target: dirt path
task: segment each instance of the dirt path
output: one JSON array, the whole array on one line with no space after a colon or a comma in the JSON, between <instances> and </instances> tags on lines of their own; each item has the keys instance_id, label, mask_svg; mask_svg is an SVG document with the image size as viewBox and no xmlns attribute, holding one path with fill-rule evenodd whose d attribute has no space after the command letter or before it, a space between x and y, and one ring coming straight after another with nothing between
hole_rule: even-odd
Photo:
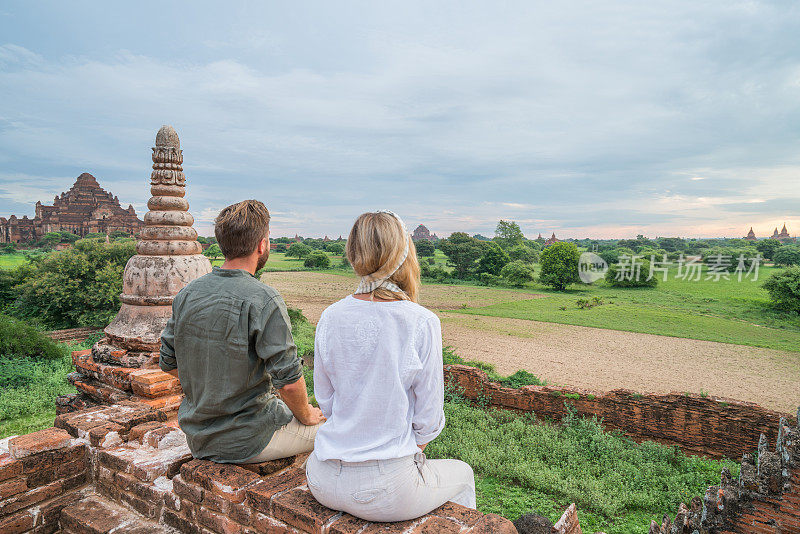
<instances>
[{"instance_id":1,"label":"dirt path","mask_svg":"<svg viewBox=\"0 0 800 534\"><path fill-rule=\"evenodd\" d=\"M515 319L461 315L443 310L459 309L464 303L469 307L490 305L497 302L537 298L536 294L490 288L426 285L421 303L437 312L442 319L444 343L453 346L461 357L492 363L501 374L510 374L519 369L525 369L552 383L575 386L603 391L618 388L660 393L675 391L706 392L710 394L755 402L766 407L794 414L800 402L800 353L696 340ZM264 281L279 290L289 305L300 308L315 323L326 306L353 291L356 278L318 273L266 273Z\"/></svg>"}]
</instances>

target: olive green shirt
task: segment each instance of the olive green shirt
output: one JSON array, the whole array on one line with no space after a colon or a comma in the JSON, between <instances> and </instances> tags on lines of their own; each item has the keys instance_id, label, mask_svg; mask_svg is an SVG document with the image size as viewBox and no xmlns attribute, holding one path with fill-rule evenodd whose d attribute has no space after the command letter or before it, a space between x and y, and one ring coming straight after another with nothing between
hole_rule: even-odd
<instances>
[{"instance_id":1,"label":"olive green shirt","mask_svg":"<svg viewBox=\"0 0 800 534\"><path fill-rule=\"evenodd\" d=\"M161 335L160 368L165 371L176 369L185 395L178 412L179 426L186 434L190 449L195 457L220 462L245 462L260 453L268 443L275 430L291 421L292 413L283 401L272 392L298 380L302 375L302 367L291 332L291 326L284 301L274 289L262 283L245 270L214 267L212 272L191 282L175 296L172 306L172 316Z\"/></svg>"}]
</instances>

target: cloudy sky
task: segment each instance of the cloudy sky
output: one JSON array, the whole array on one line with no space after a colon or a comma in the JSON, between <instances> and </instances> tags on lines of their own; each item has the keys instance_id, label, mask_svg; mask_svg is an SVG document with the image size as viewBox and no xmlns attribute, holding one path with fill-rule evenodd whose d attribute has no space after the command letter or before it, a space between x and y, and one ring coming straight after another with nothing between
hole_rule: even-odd
<instances>
[{"instance_id":1,"label":"cloudy sky","mask_svg":"<svg viewBox=\"0 0 800 534\"><path fill-rule=\"evenodd\" d=\"M32 214L36 200L49 202L86 170L143 216L149 196L150 150L158 127L171 123L181 136L191 209L201 234L212 234L212 220L221 207L245 198L263 199L273 214L272 235L345 235L358 213L387 207L399 213L411 228L422 222L441 236L460 230L492 236L498 218L517 220L528 237L555 232L559 237L706 236L743 236L751 225L761 237L786 222L793 235L800 231L800 4L793 0L769 2L749 1L423 2L394 2L4 2L0 7L0 216Z\"/></svg>"}]
</instances>

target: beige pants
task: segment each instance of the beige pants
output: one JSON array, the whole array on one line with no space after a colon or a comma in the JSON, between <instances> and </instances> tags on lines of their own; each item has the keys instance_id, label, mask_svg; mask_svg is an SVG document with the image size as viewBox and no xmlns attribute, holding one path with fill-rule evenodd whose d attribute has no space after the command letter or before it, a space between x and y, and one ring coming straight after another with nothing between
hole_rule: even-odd
<instances>
[{"instance_id":1,"label":"beige pants","mask_svg":"<svg viewBox=\"0 0 800 534\"><path fill-rule=\"evenodd\" d=\"M278 429L273 435L270 441L260 454L246 463L259 463L309 452L313 450L314 441L317 431L321 424L310 426L301 424L297 419L293 417L292 421L286 425Z\"/></svg>"},{"instance_id":2,"label":"beige pants","mask_svg":"<svg viewBox=\"0 0 800 534\"><path fill-rule=\"evenodd\" d=\"M471 467L463 461L452 459L441 459L429 460L420 452L414 455L396 459L359 462L344 462L337 460L319 461L313 453L309 457L306 469L309 490L320 503L335 510L343 511L365 520L382 522L410 520L426 514L448 501L475 509L476 499L474 476Z\"/></svg>"}]
</instances>

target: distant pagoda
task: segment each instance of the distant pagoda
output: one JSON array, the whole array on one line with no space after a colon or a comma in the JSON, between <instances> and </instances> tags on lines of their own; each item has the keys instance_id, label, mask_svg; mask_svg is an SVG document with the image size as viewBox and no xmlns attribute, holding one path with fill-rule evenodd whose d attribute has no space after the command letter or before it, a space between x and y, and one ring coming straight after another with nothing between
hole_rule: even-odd
<instances>
[{"instance_id":1,"label":"distant pagoda","mask_svg":"<svg viewBox=\"0 0 800 534\"><path fill-rule=\"evenodd\" d=\"M748 233L744 238L746 240L754 241L757 239L755 234L753 228L751 227Z\"/></svg>"}]
</instances>

